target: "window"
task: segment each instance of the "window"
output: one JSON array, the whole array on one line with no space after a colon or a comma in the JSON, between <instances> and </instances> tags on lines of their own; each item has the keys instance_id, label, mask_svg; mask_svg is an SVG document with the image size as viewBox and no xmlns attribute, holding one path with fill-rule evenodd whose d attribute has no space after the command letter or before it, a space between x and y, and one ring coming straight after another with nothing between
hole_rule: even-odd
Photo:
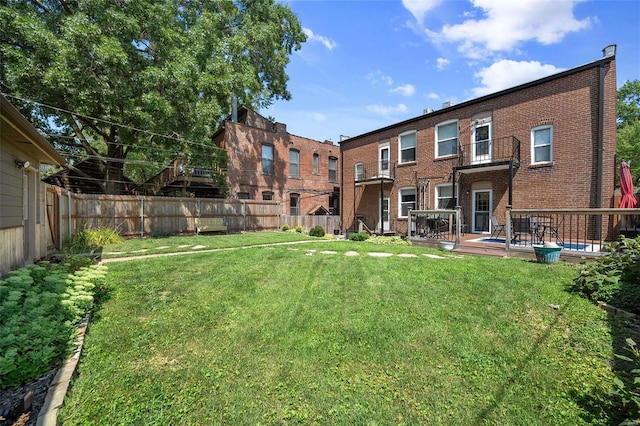
<instances>
[{"instance_id":1,"label":"window","mask_svg":"<svg viewBox=\"0 0 640 426\"><path fill-rule=\"evenodd\" d=\"M250 194L247 192L240 192L237 194L238 198L239 199L250 199Z\"/></svg>"},{"instance_id":2,"label":"window","mask_svg":"<svg viewBox=\"0 0 640 426\"><path fill-rule=\"evenodd\" d=\"M453 184L445 184L436 186L436 209L454 209L453 188Z\"/></svg>"},{"instance_id":3,"label":"window","mask_svg":"<svg viewBox=\"0 0 640 426\"><path fill-rule=\"evenodd\" d=\"M363 179L364 175L364 170L363 163L356 163L355 166L355 181L359 181Z\"/></svg>"},{"instance_id":4,"label":"window","mask_svg":"<svg viewBox=\"0 0 640 426\"><path fill-rule=\"evenodd\" d=\"M262 168L263 174L270 175L274 175L274 149L272 145L266 145L262 144Z\"/></svg>"},{"instance_id":5,"label":"window","mask_svg":"<svg viewBox=\"0 0 640 426\"><path fill-rule=\"evenodd\" d=\"M314 153L313 156L313 173L315 174L319 174L319 155L316 153Z\"/></svg>"},{"instance_id":6,"label":"window","mask_svg":"<svg viewBox=\"0 0 640 426\"><path fill-rule=\"evenodd\" d=\"M436 157L440 157L449 156L457 154L458 136L458 125L457 121L451 121L442 123L436 126Z\"/></svg>"},{"instance_id":7,"label":"window","mask_svg":"<svg viewBox=\"0 0 640 426\"><path fill-rule=\"evenodd\" d=\"M337 182L337 158L333 157L329 157L329 175L328 177L330 182Z\"/></svg>"},{"instance_id":8,"label":"window","mask_svg":"<svg viewBox=\"0 0 640 426\"><path fill-rule=\"evenodd\" d=\"M274 200L273 199L274 193L270 191L263 191L262 194L263 200L268 201Z\"/></svg>"},{"instance_id":9,"label":"window","mask_svg":"<svg viewBox=\"0 0 640 426\"><path fill-rule=\"evenodd\" d=\"M532 158L532 164L547 163L552 162L553 132L553 127L549 125L547 126L542 126L534 128L531 133L532 141L532 150L531 154Z\"/></svg>"},{"instance_id":10,"label":"window","mask_svg":"<svg viewBox=\"0 0 640 426\"><path fill-rule=\"evenodd\" d=\"M400 163L412 162L416 161L416 131L411 131L399 135L399 146L400 154L399 152Z\"/></svg>"},{"instance_id":11,"label":"window","mask_svg":"<svg viewBox=\"0 0 640 426\"><path fill-rule=\"evenodd\" d=\"M291 150L289 151L290 155L290 172L289 176L297 178L300 177L299 168L299 161L300 155L299 151L295 150Z\"/></svg>"},{"instance_id":12,"label":"window","mask_svg":"<svg viewBox=\"0 0 640 426\"><path fill-rule=\"evenodd\" d=\"M406 188L401 188L399 191L399 217L408 217L409 210L414 210L416 205L416 187L408 187Z\"/></svg>"},{"instance_id":13,"label":"window","mask_svg":"<svg viewBox=\"0 0 640 426\"><path fill-rule=\"evenodd\" d=\"M300 210L299 206L300 198L299 194L295 193L291 193L293 194L290 194L290 215L293 216L297 216L300 214Z\"/></svg>"},{"instance_id":14,"label":"window","mask_svg":"<svg viewBox=\"0 0 640 426\"><path fill-rule=\"evenodd\" d=\"M379 149L379 175L385 177L390 177L389 168L390 164L389 163L389 148L388 144L386 145L381 145Z\"/></svg>"}]
</instances>

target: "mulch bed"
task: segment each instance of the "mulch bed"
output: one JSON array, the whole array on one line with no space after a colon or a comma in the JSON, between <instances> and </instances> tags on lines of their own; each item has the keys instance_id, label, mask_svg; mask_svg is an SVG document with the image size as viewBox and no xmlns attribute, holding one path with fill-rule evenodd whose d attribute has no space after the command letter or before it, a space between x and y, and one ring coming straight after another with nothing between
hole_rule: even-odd
<instances>
[{"instance_id":1,"label":"mulch bed","mask_svg":"<svg viewBox=\"0 0 640 426\"><path fill-rule=\"evenodd\" d=\"M40 410L44 403L49 386L57 372L58 368L55 368L40 378L15 389L3 391L0 391L0 426L31 426L36 425L38 415ZM24 398L31 391L31 406L29 407L24 407Z\"/></svg>"}]
</instances>

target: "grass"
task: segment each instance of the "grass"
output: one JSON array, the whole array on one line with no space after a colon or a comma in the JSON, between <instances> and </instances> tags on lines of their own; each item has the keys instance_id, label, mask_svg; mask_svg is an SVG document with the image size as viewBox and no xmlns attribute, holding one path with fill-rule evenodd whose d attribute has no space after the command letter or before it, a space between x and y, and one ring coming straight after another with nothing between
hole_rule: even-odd
<instances>
[{"instance_id":1,"label":"grass","mask_svg":"<svg viewBox=\"0 0 640 426\"><path fill-rule=\"evenodd\" d=\"M542 265L518 259L500 259L446 255L444 259L433 259L420 255L429 249L372 245L365 242L334 242L330 244L309 243L218 252L110 263L106 299L92 320L76 380L59 419L66 425L87 424L129 425L140 424L501 424L526 425L606 423L596 406L611 381L611 338L605 312L565 290L575 273L574 266L566 264ZM419 254L417 258L367 256L366 251ZM347 257L345 251L358 251L361 256ZM334 250L338 254L322 254L321 250Z\"/></svg>"}]
</instances>

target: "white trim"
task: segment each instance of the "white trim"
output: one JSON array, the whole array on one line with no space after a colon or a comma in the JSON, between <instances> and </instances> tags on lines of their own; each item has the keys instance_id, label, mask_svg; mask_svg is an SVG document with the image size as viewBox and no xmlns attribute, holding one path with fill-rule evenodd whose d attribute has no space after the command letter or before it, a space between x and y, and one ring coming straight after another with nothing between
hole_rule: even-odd
<instances>
[{"instance_id":1,"label":"white trim","mask_svg":"<svg viewBox=\"0 0 640 426\"><path fill-rule=\"evenodd\" d=\"M490 218L493 211L493 193L492 189L479 189L475 190L472 190L471 205L471 217L472 221L471 226L471 232L476 233L491 234L491 225ZM483 192L485 193L488 192L489 194L489 207L487 219L489 220L488 225L489 223L488 231L476 231L476 195Z\"/></svg>"},{"instance_id":2,"label":"white trim","mask_svg":"<svg viewBox=\"0 0 640 426\"><path fill-rule=\"evenodd\" d=\"M403 164L412 163L417 161L417 130L411 130L403 132L398 135L398 164ZM401 141L402 137L407 136L413 134L415 137L413 149L414 149L414 156L413 160L406 161L402 161L402 154Z\"/></svg>"},{"instance_id":3,"label":"white trim","mask_svg":"<svg viewBox=\"0 0 640 426\"><path fill-rule=\"evenodd\" d=\"M434 127L434 158L444 158L449 157L456 154L439 155L439 142L442 142L438 138L438 128L442 126L451 125L449 124L456 123L456 138L455 136L456 144L456 149L459 142L460 133L458 123L458 119L451 119L436 124ZM452 140L452 138L448 139L443 139L442 141Z\"/></svg>"},{"instance_id":4,"label":"white trim","mask_svg":"<svg viewBox=\"0 0 640 426\"><path fill-rule=\"evenodd\" d=\"M532 128L530 133L531 139L530 143L531 157L531 165L542 164L549 164L553 162L553 125L549 124L550 125L543 125ZM535 144L534 146L535 138L534 136L536 131L546 130L544 129L550 129L549 144L547 145L540 145L539 147L545 146L549 146L549 160L545 161L535 161Z\"/></svg>"},{"instance_id":5,"label":"white trim","mask_svg":"<svg viewBox=\"0 0 640 426\"><path fill-rule=\"evenodd\" d=\"M484 163L491 162L492 158L492 150L493 146L492 141L492 122L489 120L482 123L472 125L471 139L472 149L472 164L480 164ZM486 142L488 145L488 153L486 154L478 155L476 150L477 146L476 135L476 129L484 126L488 127L488 141Z\"/></svg>"},{"instance_id":6,"label":"white trim","mask_svg":"<svg viewBox=\"0 0 640 426\"><path fill-rule=\"evenodd\" d=\"M412 189L414 192L414 197L415 197L413 210L417 204L417 190L415 186L405 186L407 187L402 187L398 189L398 218L408 218L408 215L403 216L402 213L402 192L405 190Z\"/></svg>"}]
</instances>

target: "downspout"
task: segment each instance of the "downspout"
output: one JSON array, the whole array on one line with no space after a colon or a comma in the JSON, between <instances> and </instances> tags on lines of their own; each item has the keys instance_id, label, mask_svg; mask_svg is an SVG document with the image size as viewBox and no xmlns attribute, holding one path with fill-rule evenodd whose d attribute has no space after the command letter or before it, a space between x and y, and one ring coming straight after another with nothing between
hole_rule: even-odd
<instances>
[{"instance_id":1,"label":"downspout","mask_svg":"<svg viewBox=\"0 0 640 426\"><path fill-rule=\"evenodd\" d=\"M340 144L340 210L340 225L341 233L345 233L345 230L343 228L344 224L344 220L343 216L344 212L344 157L342 144ZM353 197L355 201L355 185L354 190ZM354 216L355 218L355 211Z\"/></svg>"}]
</instances>

